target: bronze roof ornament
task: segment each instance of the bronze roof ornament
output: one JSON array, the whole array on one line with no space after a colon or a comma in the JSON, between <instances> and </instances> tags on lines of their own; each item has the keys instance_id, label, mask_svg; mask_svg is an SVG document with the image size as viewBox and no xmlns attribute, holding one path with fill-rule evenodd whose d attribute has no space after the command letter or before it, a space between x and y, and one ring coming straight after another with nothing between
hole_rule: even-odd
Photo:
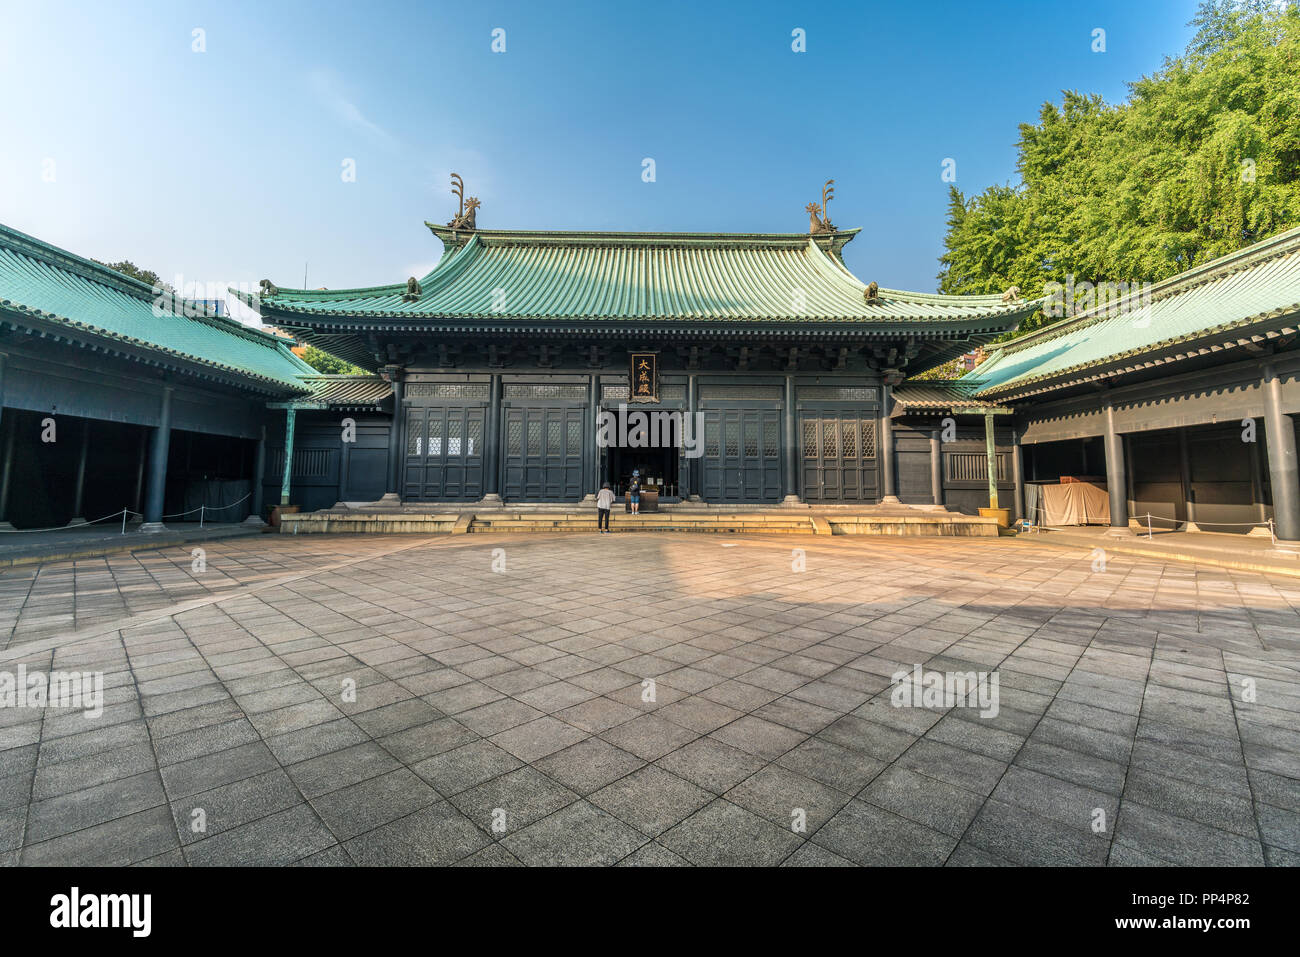
<instances>
[{"instance_id":1,"label":"bronze roof ornament","mask_svg":"<svg viewBox=\"0 0 1300 957\"><path fill-rule=\"evenodd\" d=\"M811 203L805 208L810 214L810 234L834 233L836 229L826 213L826 207L830 200L834 198L834 179L829 179L822 189L822 204Z\"/></svg>"},{"instance_id":2,"label":"bronze roof ornament","mask_svg":"<svg viewBox=\"0 0 1300 957\"><path fill-rule=\"evenodd\" d=\"M1013 285L1002 294L1001 299L1002 303L1009 304L1018 301L1021 297L1021 293L1018 286Z\"/></svg>"},{"instance_id":3,"label":"bronze roof ornament","mask_svg":"<svg viewBox=\"0 0 1300 957\"><path fill-rule=\"evenodd\" d=\"M481 206L481 202L475 197L465 198L463 180L459 174L451 173L451 179L452 185L451 192L458 197L459 202L458 213L447 225L454 229L461 229L476 230L476 210Z\"/></svg>"},{"instance_id":4,"label":"bronze roof ornament","mask_svg":"<svg viewBox=\"0 0 1300 957\"><path fill-rule=\"evenodd\" d=\"M877 282L873 281L867 285L864 291L864 298L867 303L874 304L879 302L879 287Z\"/></svg>"}]
</instances>

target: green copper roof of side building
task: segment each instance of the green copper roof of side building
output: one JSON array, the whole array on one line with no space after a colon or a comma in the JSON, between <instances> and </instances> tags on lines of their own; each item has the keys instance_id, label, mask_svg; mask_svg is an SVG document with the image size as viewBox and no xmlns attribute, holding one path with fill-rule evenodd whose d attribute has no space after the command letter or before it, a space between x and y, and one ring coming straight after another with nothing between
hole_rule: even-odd
<instances>
[{"instance_id":1,"label":"green copper roof of side building","mask_svg":"<svg viewBox=\"0 0 1300 957\"><path fill-rule=\"evenodd\" d=\"M73 338L93 341L111 350L115 343L124 354L154 353L161 362L182 367L203 367L209 376L264 392L283 394L309 391L298 377L316 372L290 351L288 341L211 312L190 301L155 316L156 294L151 286L9 228L0 225L0 320L22 325L24 318Z\"/></svg>"},{"instance_id":2,"label":"green copper roof of side building","mask_svg":"<svg viewBox=\"0 0 1300 957\"><path fill-rule=\"evenodd\" d=\"M1091 379L1111 377L1236 346L1259 343L1282 334L1300 320L1300 229L1294 229L1150 286L1148 297L1136 296L1130 309L1103 304L1001 345L990 358L962 379L977 387L979 396L1013 398L1041 393Z\"/></svg>"},{"instance_id":3,"label":"green copper roof of side building","mask_svg":"<svg viewBox=\"0 0 1300 957\"><path fill-rule=\"evenodd\" d=\"M846 230L831 234L769 234L465 231L427 224L447 247L441 261L422 279L419 299L405 301L406 281L388 286L337 290L277 290L273 296L243 298L269 315L283 316L290 326L296 317L409 320L455 319L486 322L588 320L844 323L873 326L976 324L1006 332L1037 306L1020 300L1004 304L1000 296L941 296L880 288L877 300L865 300L866 285L844 267L838 251L858 230Z\"/></svg>"}]
</instances>

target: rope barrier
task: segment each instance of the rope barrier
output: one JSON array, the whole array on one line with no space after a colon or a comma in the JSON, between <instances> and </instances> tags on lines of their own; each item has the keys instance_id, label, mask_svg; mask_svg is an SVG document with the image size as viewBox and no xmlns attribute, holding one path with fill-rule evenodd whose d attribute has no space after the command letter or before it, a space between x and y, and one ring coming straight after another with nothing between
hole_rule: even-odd
<instances>
[{"instance_id":1,"label":"rope barrier","mask_svg":"<svg viewBox=\"0 0 1300 957\"><path fill-rule=\"evenodd\" d=\"M0 532L9 533L21 533L66 530L70 528L80 528L89 525L93 525L122 515L129 511L125 508L94 520L72 526L67 525L30 529L0 529Z\"/></svg>"},{"instance_id":2,"label":"rope barrier","mask_svg":"<svg viewBox=\"0 0 1300 957\"><path fill-rule=\"evenodd\" d=\"M1277 541L1273 519L1266 521L1243 523L1204 522L1196 519L1194 523L1198 528L1204 525L1218 527L1267 527L1274 545ZM1151 526L1152 519L1171 523L1176 527L1185 521L1163 516L1154 516L1149 512L1144 514L1147 520L1148 532L1148 540L1153 539L1153 530Z\"/></svg>"},{"instance_id":3,"label":"rope barrier","mask_svg":"<svg viewBox=\"0 0 1300 957\"><path fill-rule=\"evenodd\" d=\"M136 513L128 508L123 508L100 518L75 525L52 526L43 528L5 529L0 529L0 533L25 533L55 531L65 531L97 524L120 516L122 520L122 529L121 534L125 534L127 521L129 516ZM200 528L203 527L207 511L222 511L239 505L250 498L251 492L236 501L222 506L210 506L202 505L197 508L181 512L165 514L162 518L172 518L192 514L196 512L200 514Z\"/></svg>"}]
</instances>

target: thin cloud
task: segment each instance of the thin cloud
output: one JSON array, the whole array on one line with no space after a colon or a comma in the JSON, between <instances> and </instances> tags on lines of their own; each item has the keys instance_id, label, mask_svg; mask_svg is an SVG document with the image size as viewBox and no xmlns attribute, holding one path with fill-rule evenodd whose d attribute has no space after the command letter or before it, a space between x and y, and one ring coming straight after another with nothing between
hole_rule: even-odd
<instances>
[{"instance_id":1,"label":"thin cloud","mask_svg":"<svg viewBox=\"0 0 1300 957\"><path fill-rule=\"evenodd\" d=\"M328 70L315 70L308 74L308 81L313 91L321 102L327 107L347 126L362 133L387 146L395 145L396 140L389 132L368 118L352 99L342 90L338 77Z\"/></svg>"}]
</instances>

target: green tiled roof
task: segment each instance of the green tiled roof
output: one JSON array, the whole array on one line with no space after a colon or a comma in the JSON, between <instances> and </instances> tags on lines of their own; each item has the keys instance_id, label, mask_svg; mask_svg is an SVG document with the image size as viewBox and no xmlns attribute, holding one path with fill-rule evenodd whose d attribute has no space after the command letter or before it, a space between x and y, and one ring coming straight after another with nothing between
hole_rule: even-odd
<instances>
[{"instance_id":1,"label":"green tiled roof","mask_svg":"<svg viewBox=\"0 0 1300 957\"><path fill-rule=\"evenodd\" d=\"M156 353L162 361L179 360L204 366L222 378L244 380L264 392L297 393L308 391L298 377L316 372L290 351L288 341L247 326L235 320L214 315L196 303L186 303L186 309L154 314L155 293L149 285L9 228L0 225L0 312L6 322L22 323L23 318L64 328L70 336L117 343L125 353Z\"/></svg>"},{"instance_id":2,"label":"green tiled roof","mask_svg":"<svg viewBox=\"0 0 1300 957\"><path fill-rule=\"evenodd\" d=\"M1300 313L1300 229L1294 229L1151 286L1148 307L1125 313L1102 305L1006 343L964 378L989 397L1012 397L1039 393L1083 379L1128 372L1158 362L1174 361L1245 342L1277 336L1289 324L1294 326Z\"/></svg>"},{"instance_id":3,"label":"green tiled roof","mask_svg":"<svg viewBox=\"0 0 1300 957\"><path fill-rule=\"evenodd\" d=\"M893 390L892 395L896 403L906 409L935 410L984 407L986 403L972 396L978 384L963 379L953 380L930 380L918 379L908 381Z\"/></svg>"},{"instance_id":4,"label":"green tiled roof","mask_svg":"<svg viewBox=\"0 0 1300 957\"><path fill-rule=\"evenodd\" d=\"M458 319L499 323L505 321L589 319L599 320L780 321L795 323L848 323L886 326L976 323L999 330L1011 329L1037 306L1022 300L1007 304L998 296L943 296L880 288L878 300L865 300L865 285L845 268L837 251L857 233L854 229L814 238L806 234L617 233L493 231L460 232L428 224L448 247L441 261L421 280L422 294L417 301L405 302L406 282L381 287L335 290L279 289L276 295L246 301L291 325L297 316L331 319Z\"/></svg>"},{"instance_id":5,"label":"green tiled roof","mask_svg":"<svg viewBox=\"0 0 1300 957\"><path fill-rule=\"evenodd\" d=\"M392 399L392 388L389 382L378 376L356 375L315 375L302 377L304 384L312 390L311 399L327 403L331 409L346 410L351 409L378 410Z\"/></svg>"}]
</instances>

